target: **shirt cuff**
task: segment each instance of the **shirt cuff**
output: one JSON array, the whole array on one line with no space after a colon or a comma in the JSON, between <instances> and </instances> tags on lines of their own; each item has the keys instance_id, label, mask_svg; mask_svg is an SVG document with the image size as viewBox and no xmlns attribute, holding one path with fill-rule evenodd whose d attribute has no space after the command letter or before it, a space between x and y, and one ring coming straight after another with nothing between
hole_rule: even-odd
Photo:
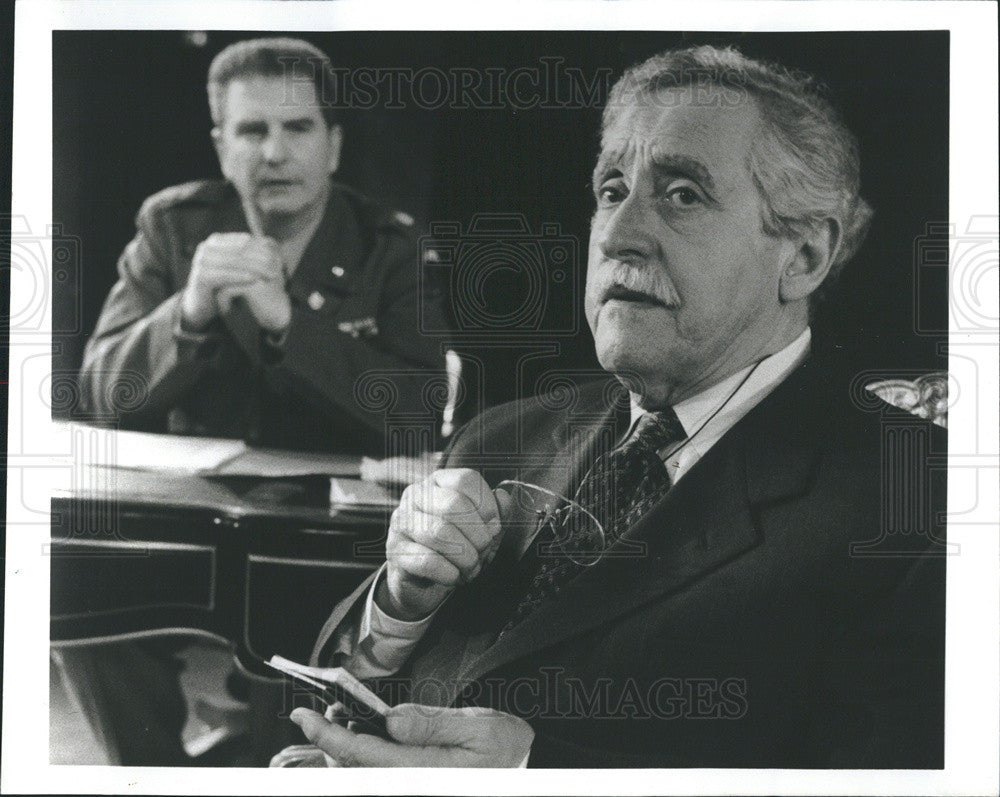
<instances>
[{"instance_id":1,"label":"shirt cuff","mask_svg":"<svg viewBox=\"0 0 1000 797\"><path fill-rule=\"evenodd\" d=\"M375 600L376 590L384 577L387 565L383 564L368 592L360 627L359 640L367 636L372 632L394 637L409 639L414 637L419 638L430 624L437 610L426 617L413 621L404 621L391 616L379 608Z\"/></svg>"},{"instance_id":2,"label":"shirt cuff","mask_svg":"<svg viewBox=\"0 0 1000 797\"><path fill-rule=\"evenodd\" d=\"M530 755L530 749L529 751L525 756L521 763L519 764L518 768L527 768L528 762Z\"/></svg>"},{"instance_id":3,"label":"shirt cuff","mask_svg":"<svg viewBox=\"0 0 1000 797\"><path fill-rule=\"evenodd\" d=\"M217 325L211 324L203 331L194 331L183 329L180 295L176 297L173 313L172 331L174 336L178 341L192 346L201 352L208 354L215 348L211 344L215 343L220 337Z\"/></svg>"},{"instance_id":4,"label":"shirt cuff","mask_svg":"<svg viewBox=\"0 0 1000 797\"><path fill-rule=\"evenodd\" d=\"M426 617L415 621L406 621L395 618L382 611L375 602L375 592L384 577L386 565L383 565L368 591L358 627L357 640L352 652L342 665L361 680L384 677L394 674L402 667L432 622L437 610Z\"/></svg>"}]
</instances>

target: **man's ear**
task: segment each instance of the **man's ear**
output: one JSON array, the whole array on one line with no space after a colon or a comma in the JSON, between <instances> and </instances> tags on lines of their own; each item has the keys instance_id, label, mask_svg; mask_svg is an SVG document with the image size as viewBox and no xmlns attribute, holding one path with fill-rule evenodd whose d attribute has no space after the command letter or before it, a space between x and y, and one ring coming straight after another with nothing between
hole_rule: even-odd
<instances>
[{"instance_id":1,"label":"man's ear","mask_svg":"<svg viewBox=\"0 0 1000 797\"><path fill-rule=\"evenodd\" d=\"M343 133L341 125L332 125L327 132L330 155L328 162L328 173L333 174L339 168L343 139Z\"/></svg>"},{"instance_id":2,"label":"man's ear","mask_svg":"<svg viewBox=\"0 0 1000 797\"><path fill-rule=\"evenodd\" d=\"M224 176L226 171L225 162L225 144L221 129L217 126L212 128L211 133L212 142Z\"/></svg>"},{"instance_id":3,"label":"man's ear","mask_svg":"<svg viewBox=\"0 0 1000 797\"><path fill-rule=\"evenodd\" d=\"M786 303L804 299L814 292L826 278L839 250L841 242L841 228L839 222L832 218L827 218L818 223L805 235L797 241L790 259L781 275L779 283L779 296L781 301Z\"/></svg>"}]
</instances>

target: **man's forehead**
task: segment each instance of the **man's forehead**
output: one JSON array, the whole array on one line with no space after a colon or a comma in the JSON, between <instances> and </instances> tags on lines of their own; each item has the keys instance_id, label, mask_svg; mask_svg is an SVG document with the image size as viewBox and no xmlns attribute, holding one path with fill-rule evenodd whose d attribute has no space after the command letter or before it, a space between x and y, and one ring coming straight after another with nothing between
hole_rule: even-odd
<instances>
[{"instance_id":1,"label":"man's forehead","mask_svg":"<svg viewBox=\"0 0 1000 797\"><path fill-rule=\"evenodd\" d=\"M760 130L760 115L755 103L747 98L728 98L720 92L702 92L686 89L671 89L637 97L621 108L611 124L603 133L600 164L630 162L641 152L653 157L687 157L709 165L723 168L745 162L745 157Z\"/></svg>"},{"instance_id":2,"label":"man's forehead","mask_svg":"<svg viewBox=\"0 0 1000 797\"><path fill-rule=\"evenodd\" d=\"M224 95L226 113L232 117L254 117L264 115L286 118L295 118L318 115L322 113L314 86L311 81L273 76L260 76L236 77L227 84Z\"/></svg>"}]
</instances>

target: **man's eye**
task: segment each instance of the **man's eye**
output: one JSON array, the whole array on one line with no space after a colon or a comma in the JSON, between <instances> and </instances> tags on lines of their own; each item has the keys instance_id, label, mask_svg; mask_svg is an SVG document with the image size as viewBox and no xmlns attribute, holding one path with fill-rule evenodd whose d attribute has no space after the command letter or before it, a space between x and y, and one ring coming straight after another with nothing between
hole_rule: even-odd
<instances>
[{"instance_id":1,"label":"man's eye","mask_svg":"<svg viewBox=\"0 0 1000 797\"><path fill-rule=\"evenodd\" d=\"M627 192L622 185L610 183L601 186L598 190L597 194L598 204L603 205L615 204L621 202L627 196Z\"/></svg>"},{"instance_id":2,"label":"man's eye","mask_svg":"<svg viewBox=\"0 0 1000 797\"><path fill-rule=\"evenodd\" d=\"M678 186L669 190L666 195L666 199L673 205L680 208L689 208L703 203L702 196L694 189L688 186Z\"/></svg>"}]
</instances>

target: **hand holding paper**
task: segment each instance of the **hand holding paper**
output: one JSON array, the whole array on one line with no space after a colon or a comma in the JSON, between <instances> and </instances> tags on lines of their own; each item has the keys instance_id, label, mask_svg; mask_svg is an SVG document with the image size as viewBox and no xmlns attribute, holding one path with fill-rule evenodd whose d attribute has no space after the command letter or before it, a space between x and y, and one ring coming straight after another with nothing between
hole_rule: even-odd
<instances>
[{"instance_id":1,"label":"hand holding paper","mask_svg":"<svg viewBox=\"0 0 1000 797\"><path fill-rule=\"evenodd\" d=\"M308 739L342 766L400 767L495 767L515 768L523 765L528 756L535 733L526 721L510 714L478 707L442 708L411 704L403 704L390 709L387 716L388 739L359 734L328 721L317 712L299 708L292 712L291 719L300 726Z\"/></svg>"}]
</instances>

